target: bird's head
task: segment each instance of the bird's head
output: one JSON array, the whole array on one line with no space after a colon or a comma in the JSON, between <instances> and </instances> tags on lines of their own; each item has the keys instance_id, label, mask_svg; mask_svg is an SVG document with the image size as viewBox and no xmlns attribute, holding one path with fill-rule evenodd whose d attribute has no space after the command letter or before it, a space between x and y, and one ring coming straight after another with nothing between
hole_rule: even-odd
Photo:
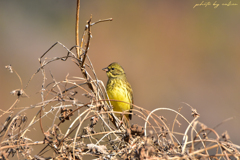
<instances>
[{"instance_id":1,"label":"bird's head","mask_svg":"<svg viewBox=\"0 0 240 160\"><path fill-rule=\"evenodd\" d=\"M102 69L102 70L106 71L108 77L111 78L113 78L120 77L118 78L125 77L125 73L123 67L122 69L121 65L115 62L111 63L108 67Z\"/></svg>"}]
</instances>

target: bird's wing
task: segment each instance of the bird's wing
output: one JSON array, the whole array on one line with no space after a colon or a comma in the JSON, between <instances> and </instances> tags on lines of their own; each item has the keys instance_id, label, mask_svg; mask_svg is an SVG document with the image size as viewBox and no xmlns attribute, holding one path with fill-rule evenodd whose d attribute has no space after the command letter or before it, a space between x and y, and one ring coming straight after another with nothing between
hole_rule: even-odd
<instances>
[{"instance_id":1,"label":"bird's wing","mask_svg":"<svg viewBox=\"0 0 240 160\"><path fill-rule=\"evenodd\" d=\"M133 100L133 92L130 84L127 82L127 87L128 93L130 93L129 95L130 97L129 101L131 101L129 102L133 104L134 103ZM133 109L133 106L131 104L130 109Z\"/></svg>"}]
</instances>

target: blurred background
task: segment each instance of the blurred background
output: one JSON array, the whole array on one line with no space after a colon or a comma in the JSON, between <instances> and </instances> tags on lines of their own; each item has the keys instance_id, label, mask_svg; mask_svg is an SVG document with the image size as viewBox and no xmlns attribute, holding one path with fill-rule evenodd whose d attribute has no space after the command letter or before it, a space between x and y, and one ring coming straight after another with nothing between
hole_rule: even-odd
<instances>
[{"instance_id":1,"label":"blurred background","mask_svg":"<svg viewBox=\"0 0 240 160\"><path fill-rule=\"evenodd\" d=\"M128 1L112 0L82 0L80 14L80 36L82 35L86 22L92 13L94 21L107 18L113 18L113 22L106 22L98 24L92 27L92 38L88 54L93 64L98 77L106 84L107 76L101 69L113 62L118 62L123 66L134 91L134 103L139 106L151 110L160 107L176 109L183 106L181 113L191 120L191 109L184 102L196 109L200 115L199 120L211 128L228 118L235 117L230 121L224 123L215 130L220 134L227 130L232 141L239 145L240 125L240 44L240 22L240 2L232 0L232 3L239 3L235 6L222 6L221 3L228 3L228 0L216 1L221 5L216 9L212 6L193 7L202 0L185 0L181 1L165 0L132 0ZM0 92L1 109L6 110L12 105L16 98L9 94L13 90L21 87L17 76L8 72L4 67L9 64L20 74L24 87L32 75L39 67L38 58L56 42L59 41L69 48L75 45L75 19L76 1L56 0L43 0L39 1L23 0L0 0L0 7L0 81L2 85ZM78 67L70 61L68 63L60 62L52 68L48 67L57 80L63 80L68 72L70 77L75 76L82 76ZM33 104L41 100L38 92L41 87L42 79L35 78L25 92L31 97L37 97L28 103ZM46 57L65 56L67 51L60 46L56 46ZM167 116L168 112L162 113L160 111L156 114ZM25 107L26 103L22 102L17 107ZM1 125L5 119L0 119ZM171 125L171 121L166 124ZM137 122L133 119L132 123ZM41 73L37 76L41 77Z\"/></svg>"}]
</instances>

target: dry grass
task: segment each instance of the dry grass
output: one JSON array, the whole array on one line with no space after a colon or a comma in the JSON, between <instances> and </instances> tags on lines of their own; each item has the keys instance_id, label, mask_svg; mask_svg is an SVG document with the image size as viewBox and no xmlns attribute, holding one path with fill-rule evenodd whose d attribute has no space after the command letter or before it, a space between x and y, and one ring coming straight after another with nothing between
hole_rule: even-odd
<instances>
[{"instance_id":1,"label":"dry grass","mask_svg":"<svg viewBox=\"0 0 240 160\"><path fill-rule=\"evenodd\" d=\"M236 145L229 140L229 136L226 132L220 135L214 130L197 121L199 115L196 110L192 108L192 120L186 118L178 111L173 110L169 108L158 108L152 111L134 105L133 114L133 118L138 118L145 125L137 124L129 125L124 118L120 120L114 116L114 112L108 102L112 101L105 97L106 93L103 82L97 78L93 65L87 55L91 38L91 26L103 21L110 21L111 19L100 20L92 24L91 17L86 26L80 44L69 49L59 42L57 42L39 58L40 67L32 76L27 84L24 88L14 90L11 93L16 96L16 100L10 108L6 111L2 111L0 118L7 117L0 131L1 140L0 155L1 159L7 159L11 157L16 157L19 159L83 159L87 156L91 156L98 159L239 159L240 153L240 146ZM83 77L77 77L69 78L67 74L65 79L57 82L52 74L48 78L45 69L47 65L58 61L66 61L71 59L77 65L82 73ZM41 101L33 105L20 109L16 107L20 100L24 101L24 97L30 97L24 92L28 85L37 74L42 74L41 90L39 94ZM66 56L50 58L45 58L49 52L53 50L56 45L60 45L65 48L67 52ZM176 115L174 119L168 120L171 124L171 128L166 123L167 119L156 114L160 110L169 111ZM176 125L181 126L181 123L186 123L187 127L183 133L175 131ZM29 134L34 134L36 131L42 134L42 137L29 138ZM17 74L22 85L21 78L11 66L6 66L9 72ZM30 115L24 114L29 110L34 109L38 110ZM33 153L33 151L38 150L38 153ZM72 51L76 48L76 54ZM51 82L46 81L47 77ZM128 113L120 113L124 115ZM77 44L80 42L76 40Z\"/></svg>"}]
</instances>

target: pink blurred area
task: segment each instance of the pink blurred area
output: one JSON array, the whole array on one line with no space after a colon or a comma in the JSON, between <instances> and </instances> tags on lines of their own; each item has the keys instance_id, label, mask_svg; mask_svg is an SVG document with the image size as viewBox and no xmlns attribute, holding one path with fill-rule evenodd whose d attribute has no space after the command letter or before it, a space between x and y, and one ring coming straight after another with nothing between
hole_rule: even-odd
<instances>
[{"instance_id":1,"label":"pink blurred area","mask_svg":"<svg viewBox=\"0 0 240 160\"><path fill-rule=\"evenodd\" d=\"M234 119L223 124L216 129L220 134L227 130L233 143L240 144L240 65L240 30L240 1L238 6L220 6L215 9L211 7L192 7L197 3L201 3L200 0L177 1L135 0L124 1L116 0L90 0L81 2L80 21L80 36L91 13L94 21L106 18L113 18L113 22L106 22L98 24L92 27L92 36L89 53L92 62L99 79L106 83L107 77L101 69L113 62L119 62L125 70L134 92L134 104L150 110L160 107L176 109L183 107L181 113L192 119L190 107L181 102L187 103L196 109L200 114L199 120L211 128L230 117L234 117ZM4 67L10 63L21 77L24 85L26 85L31 76L39 67L38 58L56 42L59 41L69 48L75 45L75 1L58 0L24 1L13 1L2 0L0 4L0 78L1 85L0 97L2 110L7 110L13 103L16 97L9 95L10 91L21 87L17 76L8 72ZM68 73L72 76L81 76L81 72L70 60L69 63L61 62L48 69L55 75L57 80L63 80ZM41 88L41 74L39 74L25 91L31 97L38 97L28 103L33 104L40 100L40 94L36 94ZM46 57L64 56L68 52L60 46L56 46ZM24 101L17 106L24 107ZM5 123L3 118L0 123ZM162 115L161 111L156 113Z\"/></svg>"}]
</instances>

